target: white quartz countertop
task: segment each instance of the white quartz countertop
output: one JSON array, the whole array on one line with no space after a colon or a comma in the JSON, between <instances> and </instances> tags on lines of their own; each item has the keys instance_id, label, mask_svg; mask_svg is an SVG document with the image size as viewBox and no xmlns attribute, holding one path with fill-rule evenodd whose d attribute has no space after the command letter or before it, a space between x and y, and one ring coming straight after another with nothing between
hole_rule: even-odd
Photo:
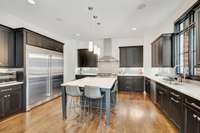
<instances>
[{"instance_id":1,"label":"white quartz countertop","mask_svg":"<svg viewBox=\"0 0 200 133\"><path fill-rule=\"evenodd\" d=\"M23 84L23 82L12 81L14 82L10 82L0 83L0 87L5 87L10 86Z\"/></svg>"},{"instance_id":2,"label":"white quartz countertop","mask_svg":"<svg viewBox=\"0 0 200 133\"><path fill-rule=\"evenodd\" d=\"M198 100L200 100L200 83L197 83L197 81L191 83L187 82L184 82L178 85L168 83L168 82L162 80L162 78L160 77L155 76L151 75L145 74L145 78L146 77L159 83L168 87L184 94L194 98Z\"/></svg>"},{"instance_id":3,"label":"white quartz countertop","mask_svg":"<svg viewBox=\"0 0 200 133\"><path fill-rule=\"evenodd\" d=\"M80 79L67 82L62 84L61 86L73 85L76 86L83 87L87 85L92 86L94 86L106 89L111 89L113 85L116 80L116 78L110 78L94 77L88 77Z\"/></svg>"}]
</instances>

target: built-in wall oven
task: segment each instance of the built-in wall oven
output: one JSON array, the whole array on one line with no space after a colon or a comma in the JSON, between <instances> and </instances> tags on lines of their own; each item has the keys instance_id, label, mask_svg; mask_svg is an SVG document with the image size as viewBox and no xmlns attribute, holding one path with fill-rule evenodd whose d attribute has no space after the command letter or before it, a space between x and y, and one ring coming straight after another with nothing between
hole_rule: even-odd
<instances>
[{"instance_id":1,"label":"built-in wall oven","mask_svg":"<svg viewBox=\"0 0 200 133\"><path fill-rule=\"evenodd\" d=\"M63 53L53 51L28 45L27 44L26 51L27 51L26 56L26 83L27 92L26 90L27 95L26 96L27 106L27 110L29 110L34 107L49 100L58 96L61 94L61 86L60 86L63 81Z\"/></svg>"}]
</instances>

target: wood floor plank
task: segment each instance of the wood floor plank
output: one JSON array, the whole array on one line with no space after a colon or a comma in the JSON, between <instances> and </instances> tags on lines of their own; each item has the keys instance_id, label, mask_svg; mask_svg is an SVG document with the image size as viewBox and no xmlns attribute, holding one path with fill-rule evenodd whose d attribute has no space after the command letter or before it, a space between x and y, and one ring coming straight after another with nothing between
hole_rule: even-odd
<instances>
[{"instance_id":1,"label":"wood floor plank","mask_svg":"<svg viewBox=\"0 0 200 133\"><path fill-rule=\"evenodd\" d=\"M29 112L23 113L9 118L1 122L0 123L0 133L179 133L175 127L156 107L150 100L150 99L141 93L120 92L118 96L118 102L116 106L112 111L111 116L111 124L110 128L106 128L104 123L105 119L105 116L102 117L102 123L99 127L99 120L98 116L94 116L92 120L80 119L76 114L72 109L68 114L69 116L67 120L65 121L62 120L61 103L61 99L59 98L49 102L34 109Z\"/></svg>"}]
</instances>

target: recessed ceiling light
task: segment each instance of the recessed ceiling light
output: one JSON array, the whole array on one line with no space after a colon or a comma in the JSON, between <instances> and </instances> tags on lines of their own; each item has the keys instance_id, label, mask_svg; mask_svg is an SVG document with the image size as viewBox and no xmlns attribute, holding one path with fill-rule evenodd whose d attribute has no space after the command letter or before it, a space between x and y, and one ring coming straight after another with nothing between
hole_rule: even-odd
<instances>
[{"instance_id":1,"label":"recessed ceiling light","mask_svg":"<svg viewBox=\"0 0 200 133\"><path fill-rule=\"evenodd\" d=\"M78 33L74 34L78 37L81 35Z\"/></svg>"},{"instance_id":2,"label":"recessed ceiling light","mask_svg":"<svg viewBox=\"0 0 200 133\"><path fill-rule=\"evenodd\" d=\"M29 3L33 5L35 5L37 3L33 0L28 0L28 4Z\"/></svg>"},{"instance_id":3,"label":"recessed ceiling light","mask_svg":"<svg viewBox=\"0 0 200 133\"><path fill-rule=\"evenodd\" d=\"M145 8L147 6L145 5L147 4L143 3L141 4L136 8L139 10L141 10Z\"/></svg>"},{"instance_id":4,"label":"recessed ceiling light","mask_svg":"<svg viewBox=\"0 0 200 133\"><path fill-rule=\"evenodd\" d=\"M138 29L134 27L130 29L134 31Z\"/></svg>"},{"instance_id":5,"label":"recessed ceiling light","mask_svg":"<svg viewBox=\"0 0 200 133\"><path fill-rule=\"evenodd\" d=\"M101 25L101 23L99 22L97 22L97 25Z\"/></svg>"}]
</instances>

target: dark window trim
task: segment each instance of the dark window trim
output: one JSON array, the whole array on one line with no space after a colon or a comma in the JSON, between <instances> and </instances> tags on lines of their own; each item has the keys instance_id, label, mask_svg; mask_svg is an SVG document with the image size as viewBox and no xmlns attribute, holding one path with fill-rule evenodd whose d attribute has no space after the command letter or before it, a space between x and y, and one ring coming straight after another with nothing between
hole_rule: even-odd
<instances>
[{"instance_id":1,"label":"dark window trim","mask_svg":"<svg viewBox=\"0 0 200 133\"><path fill-rule=\"evenodd\" d=\"M182 33L189 32L189 42L191 43L193 41L192 47L194 48L195 44L194 45L195 41L194 39L196 39L195 37L195 12L199 7L200 9L200 2L199 0L195 3L194 3L192 7L191 7L178 18L174 23L175 28L174 26L175 35L178 35ZM191 68L193 73L194 73L195 69L195 67L198 67L194 65L196 64L193 64L192 69L191 67L191 62L192 64L191 59L194 63L195 61L196 58L194 56L196 55L193 55L192 59L190 56L192 55L188 54L189 63L188 66L190 70L189 71L189 75L186 75L186 78L189 79L200 81L200 76L193 75L192 72L191 74ZM189 26L185 28L181 31L180 32L180 27L177 25L179 25L187 19L189 18ZM188 53L194 52L197 50L192 49L192 52L191 49L191 45L189 45L189 49ZM191 29L193 29L194 30L193 33L193 40L191 40ZM180 74L180 70L176 69L178 75L183 76L183 74ZM180 57L175 57L178 58L178 62L180 65ZM178 41L180 43L180 38L177 38L179 39L175 41ZM178 46L178 50L180 50L180 45ZM177 58L176 61L177 63Z\"/></svg>"}]
</instances>

